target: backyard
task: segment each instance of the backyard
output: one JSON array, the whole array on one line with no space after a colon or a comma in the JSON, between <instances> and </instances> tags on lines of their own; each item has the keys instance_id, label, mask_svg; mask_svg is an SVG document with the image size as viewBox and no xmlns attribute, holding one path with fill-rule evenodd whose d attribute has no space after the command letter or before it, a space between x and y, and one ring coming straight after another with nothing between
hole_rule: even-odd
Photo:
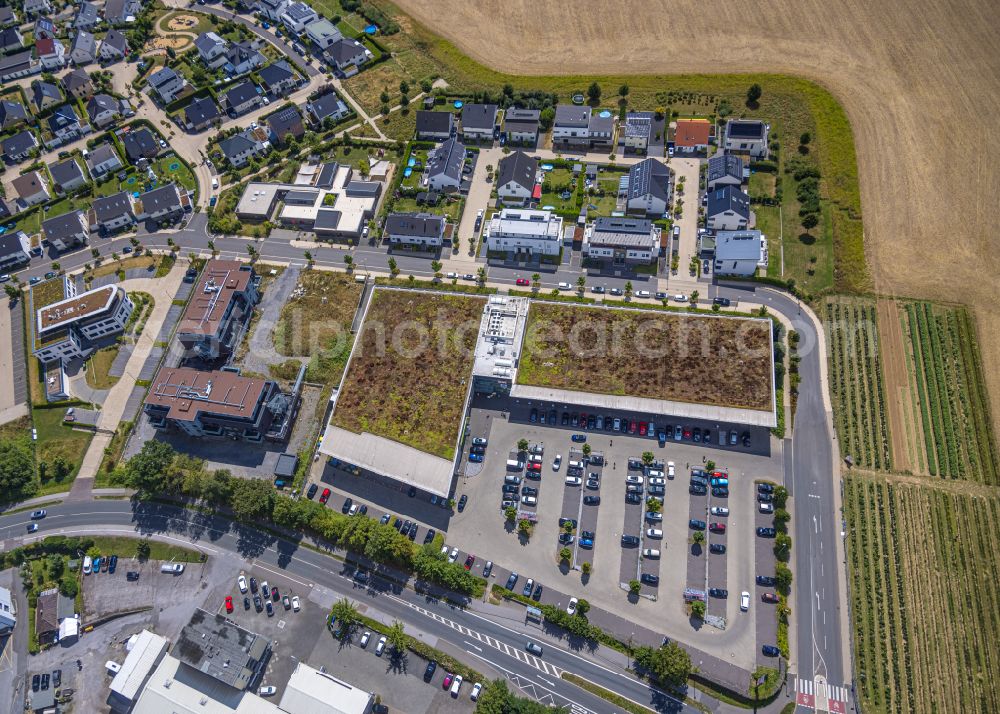
<instances>
[{"instance_id":1,"label":"backyard","mask_svg":"<svg viewBox=\"0 0 1000 714\"><path fill-rule=\"evenodd\" d=\"M578 181L569 168L557 167L544 173L541 198L539 202L540 207L553 207L546 210L553 210L561 214L568 214L577 215L579 211L576 202L576 192Z\"/></svg>"},{"instance_id":2,"label":"backyard","mask_svg":"<svg viewBox=\"0 0 1000 714\"><path fill-rule=\"evenodd\" d=\"M437 205L418 204L415 198L404 197L397 198L393 205L394 212L403 213L414 213L421 212L446 216L450 222L457 224L461 216L464 203L464 199L443 198Z\"/></svg>"},{"instance_id":3,"label":"backyard","mask_svg":"<svg viewBox=\"0 0 1000 714\"><path fill-rule=\"evenodd\" d=\"M767 320L586 307L534 302L530 309L517 379L519 384L605 394L640 395L647 398L755 409L772 408L771 323Z\"/></svg>"},{"instance_id":4,"label":"backyard","mask_svg":"<svg viewBox=\"0 0 1000 714\"><path fill-rule=\"evenodd\" d=\"M37 496L68 491L79 469L86 451L93 436L93 432L83 429L74 429L62 423L66 408L58 407L37 407L32 410L34 427L39 437L35 443L36 461L40 484Z\"/></svg>"},{"instance_id":5,"label":"backyard","mask_svg":"<svg viewBox=\"0 0 1000 714\"><path fill-rule=\"evenodd\" d=\"M397 441L442 458L453 458L484 301L475 297L379 288L373 295L355 352L338 398L331 424L358 433L367 432Z\"/></svg>"},{"instance_id":6,"label":"backyard","mask_svg":"<svg viewBox=\"0 0 1000 714\"><path fill-rule=\"evenodd\" d=\"M88 358L85 366L86 372L86 381L89 386L95 389L109 389L117 383L118 378L109 375L110 368L119 352L118 344L97 350Z\"/></svg>"}]
</instances>

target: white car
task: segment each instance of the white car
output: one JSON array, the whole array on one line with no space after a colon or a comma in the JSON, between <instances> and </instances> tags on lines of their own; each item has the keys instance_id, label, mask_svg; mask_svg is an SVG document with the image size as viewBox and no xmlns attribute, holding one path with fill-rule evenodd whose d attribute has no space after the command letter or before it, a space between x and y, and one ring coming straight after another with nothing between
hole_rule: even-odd
<instances>
[{"instance_id":1,"label":"white car","mask_svg":"<svg viewBox=\"0 0 1000 714\"><path fill-rule=\"evenodd\" d=\"M646 290L639 290L634 294L639 298L649 298L652 296L650 292Z\"/></svg>"},{"instance_id":2,"label":"white car","mask_svg":"<svg viewBox=\"0 0 1000 714\"><path fill-rule=\"evenodd\" d=\"M457 697L459 693L461 686L463 682L463 677L460 675L456 675L451 685L450 692L453 697Z\"/></svg>"},{"instance_id":3,"label":"white car","mask_svg":"<svg viewBox=\"0 0 1000 714\"><path fill-rule=\"evenodd\" d=\"M661 470L657 469L649 469L646 474L650 477L662 478L664 474Z\"/></svg>"},{"instance_id":4,"label":"white car","mask_svg":"<svg viewBox=\"0 0 1000 714\"><path fill-rule=\"evenodd\" d=\"M770 514L774 512L773 504L769 503L759 503L759 511L764 514Z\"/></svg>"},{"instance_id":5,"label":"white car","mask_svg":"<svg viewBox=\"0 0 1000 714\"><path fill-rule=\"evenodd\" d=\"M384 652L386 645L387 639L384 635L378 640L375 651L376 656L381 657Z\"/></svg>"},{"instance_id":6,"label":"white car","mask_svg":"<svg viewBox=\"0 0 1000 714\"><path fill-rule=\"evenodd\" d=\"M565 481L566 485L573 486L579 486L582 484L582 480L580 477L570 476L571 477L566 477Z\"/></svg>"},{"instance_id":7,"label":"white car","mask_svg":"<svg viewBox=\"0 0 1000 714\"><path fill-rule=\"evenodd\" d=\"M740 598L740 609L745 612L749 610L750 604L750 593L747 591L742 591Z\"/></svg>"},{"instance_id":8,"label":"white car","mask_svg":"<svg viewBox=\"0 0 1000 714\"><path fill-rule=\"evenodd\" d=\"M660 558L660 549L645 548L642 552L643 557L647 558L656 559Z\"/></svg>"},{"instance_id":9,"label":"white car","mask_svg":"<svg viewBox=\"0 0 1000 714\"><path fill-rule=\"evenodd\" d=\"M561 454L557 454L553 462L552 467L552 471L559 471L561 464Z\"/></svg>"},{"instance_id":10,"label":"white car","mask_svg":"<svg viewBox=\"0 0 1000 714\"><path fill-rule=\"evenodd\" d=\"M277 688L273 685L267 685L259 688L259 696L272 696L276 694Z\"/></svg>"},{"instance_id":11,"label":"white car","mask_svg":"<svg viewBox=\"0 0 1000 714\"><path fill-rule=\"evenodd\" d=\"M667 466L667 476L671 479L675 477L675 463L672 461L668 461Z\"/></svg>"},{"instance_id":12,"label":"white car","mask_svg":"<svg viewBox=\"0 0 1000 714\"><path fill-rule=\"evenodd\" d=\"M242 595L248 592L248 587L246 577L240 574L237 581L239 589Z\"/></svg>"},{"instance_id":13,"label":"white car","mask_svg":"<svg viewBox=\"0 0 1000 714\"><path fill-rule=\"evenodd\" d=\"M300 611L300 601L298 595L292 597L291 603L292 605L293 611L297 612Z\"/></svg>"},{"instance_id":14,"label":"white car","mask_svg":"<svg viewBox=\"0 0 1000 714\"><path fill-rule=\"evenodd\" d=\"M366 648L371 636L370 631L365 630L359 642L360 647Z\"/></svg>"},{"instance_id":15,"label":"white car","mask_svg":"<svg viewBox=\"0 0 1000 714\"><path fill-rule=\"evenodd\" d=\"M213 177L212 180L212 188L216 190L219 186L219 182L217 177Z\"/></svg>"},{"instance_id":16,"label":"white car","mask_svg":"<svg viewBox=\"0 0 1000 714\"><path fill-rule=\"evenodd\" d=\"M453 547L449 555L448 560L449 563L453 563L457 560L459 553L458 547Z\"/></svg>"},{"instance_id":17,"label":"white car","mask_svg":"<svg viewBox=\"0 0 1000 714\"><path fill-rule=\"evenodd\" d=\"M632 474L628 474L626 478L626 483L638 484L640 485L644 483L644 480L642 476Z\"/></svg>"},{"instance_id":18,"label":"white car","mask_svg":"<svg viewBox=\"0 0 1000 714\"><path fill-rule=\"evenodd\" d=\"M85 556L83 563L83 571L84 575L90 575L92 568L92 560L91 556Z\"/></svg>"},{"instance_id":19,"label":"white car","mask_svg":"<svg viewBox=\"0 0 1000 714\"><path fill-rule=\"evenodd\" d=\"M688 301L687 296L682 293L678 293L673 296L673 300L680 303L684 303Z\"/></svg>"},{"instance_id":20,"label":"white car","mask_svg":"<svg viewBox=\"0 0 1000 714\"><path fill-rule=\"evenodd\" d=\"M449 279L457 279L459 275L455 272L450 272L445 275Z\"/></svg>"},{"instance_id":21,"label":"white car","mask_svg":"<svg viewBox=\"0 0 1000 714\"><path fill-rule=\"evenodd\" d=\"M648 481L649 485L659 485L661 486L665 485L665 479L658 477L650 477Z\"/></svg>"},{"instance_id":22,"label":"white car","mask_svg":"<svg viewBox=\"0 0 1000 714\"><path fill-rule=\"evenodd\" d=\"M348 514L349 516L353 516L357 514L359 509L359 504L355 503L350 506Z\"/></svg>"},{"instance_id":23,"label":"white car","mask_svg":"<svg viewBox=\"0 0 1000 714\"><path fill-rule=\"evenodd\" d=\"M561 290L570 290L572 289L572 285L570 283L566 282L561 282L559 283L558 284L558 289Z\"/></svg>"},{"instance_id":24,"label":"white car","mask_svg":"<svg viewBox=\"0 0 1000 714\"><path fill-rule=\"evenodd\" d=\"M646 532L647 538L656 539L663 539L663 532L661 529L653 528L648 528Z\"/></svg>"},{"instance_id":25,"label":"white car","mask_svg":"<svg viewBox=\"0 0 1000 714\"><path fill-rule=\"evenodd\" d=\"M472 701L477 701L480 693L482 689L482 683L475 683L470 696Z\"/></svg>"},{"instance_id":26,"label":"white car","mask_svg":"<svg viewBox=\"0 0 1000 714\"><path fill-rule=\"evenodd\" d=\"M578 602L578 598L572 596L566 608L566 613L573 616L576 612Z\"/></svg>"},{"instance_id":27,"label":"white car","mask_svg":"<svg viewBox=\"0 0 1000 714\"><path fill-rule=\"evenodd\" d=\"M729 508L721 506L713 506L711 509L711 515L718 516L729 516Z\"/></svg>"},{"instance_id":28,"label":"white car","mask_svg":"<svg viewBox=\"0 0 1000 714\"><path fill-rule=\"evenodd\" d=\"M268 105L269 105L270 102L268 98L266 97L262 97L262 101L265 106Z\"/></svg>"}]
</instances>

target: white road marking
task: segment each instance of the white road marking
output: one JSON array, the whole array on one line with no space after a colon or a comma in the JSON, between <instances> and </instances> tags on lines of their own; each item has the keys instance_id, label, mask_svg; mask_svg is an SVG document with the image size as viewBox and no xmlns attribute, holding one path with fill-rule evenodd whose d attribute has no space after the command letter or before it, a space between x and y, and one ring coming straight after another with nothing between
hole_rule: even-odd
<instances>
[{"instance_id":1,"label":"white road marking","mask_svg":"<svg viewBox=\"0 0 1000 714\"><path fill-rule=\"evenodd\" d=\"M304 587L308 588L312 587L312 584L298 579L287 574L287 572L279 570L275 570L263 565L258 562L254 562L254 569L260 569L273 574L279 577L282 577L298 584Z\"/></svg>"}]
</instances>

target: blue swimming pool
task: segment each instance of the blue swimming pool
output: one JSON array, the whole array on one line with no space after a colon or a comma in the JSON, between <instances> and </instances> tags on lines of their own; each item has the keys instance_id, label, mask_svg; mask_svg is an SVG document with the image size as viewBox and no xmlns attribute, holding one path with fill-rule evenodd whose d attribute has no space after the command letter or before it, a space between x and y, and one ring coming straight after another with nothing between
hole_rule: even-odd
<instances>
[{"instance_id":1,"label":"blue swimming pool","mask_svg":"<svg viewBox=\"0 0 1000 714\"><path fill-rule=\"evenodd\" d=\"M374 35L377 31L378 29L376 25L372 24L372 25L367 26L364 31L368 34L370 35Z\"/></svg>"},{"instance_id":2,"label":"blue swimming pool","mask_svg":"<svg viewBox=\"0 0 1000 714\"><path fill-rule=\"evenodd\" d=\"M408 167L412 167L414 166L416 162L415 158L412 156L408 158L407 165Z\"/></svg>"},{"instance_id":3,"label":"blue swimming pool","mask_svg":"<svg viewBox=\"0 0 1000 714\"><path fill-rule=\"evenodd\" d=\"M550 171L554 169L554 165L546 163L548 164L543 164L539 167L544 171Z\"/></svg>"},{"instance_id":4,"label":"blue swimming pool","mask_svg":"<svg viewBox=\"0 0 1000 714\"><path fill-rule=\"evenodd\" d=\"M140 194L139 192L133 192L133 198L139 198Z\"/></svg>"},{"instance_id":5,"label":"blue swimming pool","mask_svg":"<svg viewBox=\"0 0 1000 714\"><path fill-rule=\"evenodd\" d=\"M461 100L458 100L454 101L454 107L457 109L462 108L463 104L465 103Z\"/></svg>"},{"instance_id":6,"label":"blue swimming pool","mask_svg":"<svg viewBox=\"0 0 1000 714\"><path fill-rule=\"evenodd\" d=\"M403 173L404 177L408 177L411 176L413 169L410 167L406 167Z\"/></svg>"},{"instance_id":7,"label":"blue swimming pool","mask_svg":"<svg viewBox=\"0 0 1000 714\"><path fill-rule=\"evenodd\" d=\"M611 112L607 110L604 110L599 113L600 118L608 118L612 116Z\"/></svg>"}]
</instances>

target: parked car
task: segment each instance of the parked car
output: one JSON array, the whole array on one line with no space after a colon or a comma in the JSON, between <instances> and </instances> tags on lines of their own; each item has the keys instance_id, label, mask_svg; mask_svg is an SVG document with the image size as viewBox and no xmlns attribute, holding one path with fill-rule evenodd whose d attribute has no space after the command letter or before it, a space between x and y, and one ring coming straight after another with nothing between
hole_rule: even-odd
<instances>
[{"instance_id":1,"label":"parked car","mask_svg":"<svg viewBox=\"0 0 1000 714\"><path fill-rule=\"evenodd\" d=\"M700 520L696 519L691 519L689 522L689 528L693 530L700 530L702 531L706 529L706 525L705 521Z\"/></svg>"},{"instance_id":2,"label":"parked car","mask_svg":"<svg viewBox=\"0 0 1000 714\"><path fill-rule=\"evenodd\" d=\"M779 602L779 598L775 593L771 592L766 592L761 595L762 601L766 603L775 604Z\"/></svg>"},{"instance_id":3,"label":"parked car","mask_svg":"<svg viewBox=\"0 0 1000 714\"><path fill-rule=\"evenodd\" d=\"M711 515L724 517L729 515L729 508L720 506L713 506L711 509Z\"/></svg>"},{"instance_id":4,"label":"parked car","mask_svg":"<svg viewBox=\"0 0 1000 714\"><path fill-rule=\"evenodd\" d=\"M640 543L640 540L638 536L623 534L621 537L621 543L622 547L638 547Z\"/></svg>"},{"instance_id":5,"label":"parked car","mask_svg":"<svg viewBox=\"0 0 1000 714\"><path fill-rule=\"evenodd\" d=\"M516 584L519 576L516 572L512 572L509 576L505 586L507 590L512 590Z\"/></svg>"},{"instance_id":6,"label":"parked car","mask_svg":"<svg viewBox=\"0 0 1000 714\"><path fill-rule=\"evenodd\" d=\"M714 533L725 534L726 530L725 524L717 522L714 522L709 524L709 530Z\"/></svg>"},{"instance_id":7,"label":"parked car","mask_svg":"<svg viewBox=\"0 0 1000 714\"><path fill-rule=\"evenodd\" d=\"M534 586L534 582L532 578L528 578L522 590L523 596L528 597L531 595Z\"/></svg>"},{"instance_id":8,"label":"parked car","mask_svg":"<svg viewBox=\"0 0 1000 714\"><path fill-rule=\"evenodd\" d=\"M599 496L592 495L588 495L583 498L584 505L599 505L601 501Z\"/></svg>"},{"instance_id":9,"label":"parked car","mask_svg":"<svg viewBox=\"0 0 1000 714\"><path fill-rule=\"evenodd\" d=\"M426 665L423 677L425 681L429 681L432 679L437 667L437 661L431 660Z\"/></svg>"},{"instance_id":10,"label":"parked car","mask_svg":"<svg viewBox=\"0 0 1000 714\"><path fill-rule=\"evenodd\" d=\"M780 651L778 647L771 645L763 645L761 649L764 655L770 657L777 657L780 655Z\"/></svg>"},{"instance_id":11,"label":"parked car","mask_svg":"<svg viewBox=\"0 0 1000 714\"><path fill-rule=\"evenodd\" d=\"M324 489L318 501L322 504L326 504L330 497L332 491L328 488L324 488Z\"/></svg>"},{"instance_id":12,"label":"parked car","mask_svg":"<svg viewBox=\"0 0 1000 714\"><path fill-rule=\"evenodd\" d=\"M265 686L261 686L258 691L259 695L263 697L272 696L277 693L277 688L273 685L267 685Z\"/></svg>"},{"instance_id":13,"label":"parked car","mask_svg":"<svg viewBox=\"0 0 1000 714\"><path fill-rule=\"evenodd\" d=\"M642 573L640 577L640 582L654 587L657 587L659 583L659 578L657 575L646 573Z\"/></svg>"},{"instance_id":14,"label":"parked car","mask_svg":"<svg viewBox=\"0 0 1000 714\"><path fill-rule=\"evenodd\" d=\"M248 586L247 581L245 576L242 574L238 576L237 583L239 589L241 593L246 593L248 590Z\"/></svg>"},{"instance_id":15,"label":"parked car","mask_svg":"<svg viewBox=\"0 0 1000 714\"><path fill-rule=\"evenodd\" d=\"M492 572L493 565L492 561L487 561L483 569L483 574L482 574L484 578L489 578Z\"/></svg>"},{"instance_id":16,"label":"parked car","mask_svg":"<svg viewBox=\"0 0 1000 714\"><path fill-rule=\"evenodd\" d=\"M772 503L759 503L759 509L760 513L765 514L772 514L774 511L774 507Z\"/></svg>"},{"instance_id":17,"label":"parked car","mask_svg":"<svg viewBox=\"0 0 1000 714\"><path fill-rule=\"evenodd\" d=\"M386 647L387 640L386 636L381 636L376 645L375 652L376 656L381 657Z\"/></svg>"},{"instance_id":18,"label":"parked car","mask_svg":"<svg viewBox=\"0 0 1000 714\"><path fill-rule=\"evenodd\" d=\"M710 553L717 554L725 554L726 550L726 546L724 544L716 543L712 543L709 547Z\"/></svg>"},{"instance_id":19,"label":"parked car","mask_svg":"<svg viewBox=\"0 0 1000 714\"><path fill-rule=\"evenodd\" d=\"M750 606L750 593L747 591L742 591L740 598L740 609L743 611L748 611Z\"/></svg>"},{"instance_id":20,"label":"parked car","mask_svg":"<svg viewBox=\"0 0 1000 714\"><path fill-rule=\"evenodd\" d=\"M312 483L307 490L307 498L311 500L315 495L318 489L318 485L316 483Z\"/></svg>"},{"instance_id":21,"label":"parked car","mask_svg":"<svg viewBox=\"0 0 1000 714\"><path fill-rule=\"evenodd\" d=\"M757 535L761 537L772 538L776 537L776 532L775 528L771 527L757 527Z\"/></svg>"},{"instance_id":22,"label":"parked car","mask_svg":"<svg viewBox=\"0 0 1000 714\"><path fill-rule=\"evenodd\" d=\"M723 588L709 588L708 592L709 596L715 598L724 599L728 597L728 590Z\"/></svg>"}]
</instances>

